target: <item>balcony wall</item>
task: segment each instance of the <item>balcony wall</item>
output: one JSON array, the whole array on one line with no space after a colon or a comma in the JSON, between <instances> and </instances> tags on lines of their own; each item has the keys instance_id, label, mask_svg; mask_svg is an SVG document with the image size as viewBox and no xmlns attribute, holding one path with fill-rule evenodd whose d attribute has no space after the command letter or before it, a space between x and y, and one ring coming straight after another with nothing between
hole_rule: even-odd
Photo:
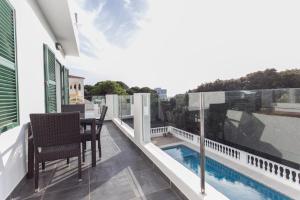
<instances>
[{"instance_id":1,"label":"balcony wall","mask_svg":"<svg viewBox=\"0 0 300 200\"><path fill-rule=\"evenodd\" d=\"M18 83L19 89L19 108L20 126L0 134L0 199L5 199L25 175L26 171L26 145L25 140L27 132L26 124L29 120L29 113L40 113L45 112L44 83L43 45L46 44L55 52L56 56L61 63L64 64L64 58L62 54L54 49L56 40L45 20L36 3L36 1L30 0L21 1L17 0L10 0L16 12L16 28L17 50Z\"/></svg>"}]
</instances>

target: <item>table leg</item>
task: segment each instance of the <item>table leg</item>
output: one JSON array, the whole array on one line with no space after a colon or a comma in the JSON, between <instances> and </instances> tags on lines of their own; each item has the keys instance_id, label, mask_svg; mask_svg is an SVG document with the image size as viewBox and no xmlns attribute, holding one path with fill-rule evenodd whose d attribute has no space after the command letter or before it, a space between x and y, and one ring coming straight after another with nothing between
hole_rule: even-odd
<instances>
[{"instance_id":1,"label":"table leg","mask_svg":"<svg viewBox=\"0 0 300 200\"><path fill-rule=\"evenodd\" d=\"M92 167L95 167L96 165L96 124L95 119L93 119L91 129L91 141L92 157Z\"/></svg>"}]
</instances>

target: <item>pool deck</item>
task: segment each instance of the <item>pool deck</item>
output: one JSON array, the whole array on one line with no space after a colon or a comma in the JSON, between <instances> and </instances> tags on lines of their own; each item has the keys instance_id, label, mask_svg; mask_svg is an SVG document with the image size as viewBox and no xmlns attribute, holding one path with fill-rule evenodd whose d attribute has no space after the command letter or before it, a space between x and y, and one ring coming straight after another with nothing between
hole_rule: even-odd
<instances>
[{"instance_id":1,"label":"pool deck","mask_svg":"<svg viewBox=\"0 0 300 200\"><path fill-rule=\"evenodd\" d=\"M170 145L174 145L179 143L183 143L183 141L175 137L170 134L165 135L167 136L163 136L155 137L151 138L152 143L159 147L169 146Z\"/></svg>"},{"instance_id":2,"label":"pool deck","mask_svg":"<svg viewBox=\"0 0 300 200\"><path fill-rule=\"evenodd\" d=\"M91 166L91 151L87 152L86 161L83 166L82 177L82 181L78 183L77 174L77 159L71 159L70 166L66 165L66 160L50 162L47 162L45 171L40 170L40 177L39 182L40 188L40 192L34 194L34 179L28 179L24 178L7 199L18 200L73 200L150 200L183 200L177 189L172 186L161 173L131 141L111 122L106 122L103 127L101 134L102 152L102 160L97 155L97 165L93 169Z\"/></svg>"}]
</instances>

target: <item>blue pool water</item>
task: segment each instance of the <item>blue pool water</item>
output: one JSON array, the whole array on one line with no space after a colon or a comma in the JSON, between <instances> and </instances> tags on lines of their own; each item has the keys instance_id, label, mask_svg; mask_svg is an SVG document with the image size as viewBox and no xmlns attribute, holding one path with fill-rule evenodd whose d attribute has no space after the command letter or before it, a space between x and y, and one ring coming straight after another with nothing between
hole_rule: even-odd
<instances>
[{"instance_id":1,"label":"blue pool water","mask_svg":"<svg viewBox=\"0 0 300 200\"><path fill-rule=\"evenodd\" d=\"M291 200L291 199L259 183L224 165L206 156L205 171L205 179L207 183L208 183L231 200ZM199 176L200 170L199 162L200 158L200 154L197 152L183 145L178 145L171 147L163 148L164 151L176 160L192 171Z\"/></svg>"}]
</instances>

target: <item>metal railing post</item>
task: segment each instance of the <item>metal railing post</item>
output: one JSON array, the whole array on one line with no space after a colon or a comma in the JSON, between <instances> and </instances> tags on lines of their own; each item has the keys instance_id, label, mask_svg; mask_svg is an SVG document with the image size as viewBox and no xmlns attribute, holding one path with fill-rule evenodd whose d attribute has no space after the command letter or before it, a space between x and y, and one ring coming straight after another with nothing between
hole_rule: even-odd
<instances>
[{"instance_id":1,"label":"metal railing post","mask_svg":"<svg viewBox=\"0 0 300 200\"><path fill-rule=\"evenodd\" d=\"M204 111L205 107L204 102L204 95L201 91L200 96L200 167L201 171L200 174L200 178L201 184L200 182L201 188L201 193L204 194L205 194L205 143L204 126L204 116L205 118Z\"/></svg>"}]
</instances>

